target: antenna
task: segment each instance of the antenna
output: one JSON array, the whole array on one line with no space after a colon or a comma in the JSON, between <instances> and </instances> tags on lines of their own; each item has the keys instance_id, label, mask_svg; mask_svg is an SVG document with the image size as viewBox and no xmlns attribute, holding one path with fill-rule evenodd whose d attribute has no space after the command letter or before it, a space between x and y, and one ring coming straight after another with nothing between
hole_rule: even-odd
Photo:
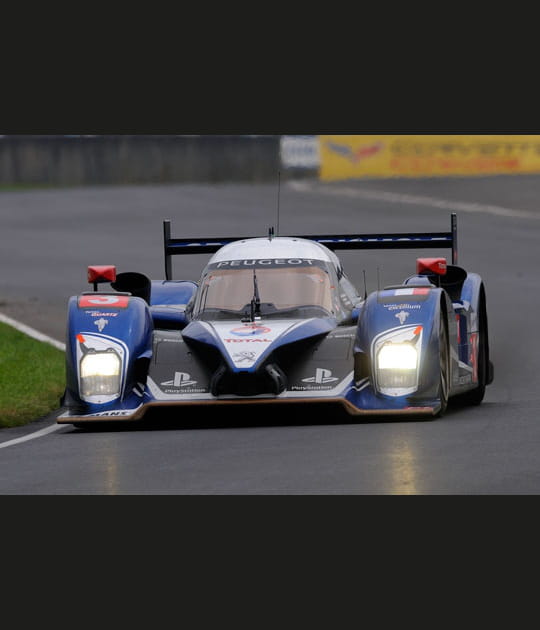
<instances>
[{"instance_id":1,"label":"antenna","mask_svg":"<svg viewBox=\"0 0 540 630\"><path fill-rule=\"evenodd\" d=\"M365 301L367 298L367 288L366 273L365 269L363 270L364 284L365 288L364 299Z\"/></svg>"},{"instance_id":2,"label":"antenna","mask_svg":"<svg viewBox=\"0 0 540 630\"><path fill-rule=\"evenodd\" d=\"M380 267L377 267L377 283L378 291L380 291Z\"/></svg>"},{"instance_id":3,"label":"antenna","mask_svg":"<svg viewBox=\"0 0 540 630\"><path fill-rule=\"evenodd\" d=\"M279 225L280 205L280 171L278 171L278 188L277 209L277 224L276 233L279 237Z\"/></svg>"},{"instance_id":4,"label":"antenna","mask_svg":"<svg viewBox=\"0 0 540 630\"><path fill-rule=\"evenodd\" d=\"M452 212L451 217L451 221L452 243L452 264L457 266L458 262L458 256L457 223L457 214Z\"/></svg>"}]
</instances>

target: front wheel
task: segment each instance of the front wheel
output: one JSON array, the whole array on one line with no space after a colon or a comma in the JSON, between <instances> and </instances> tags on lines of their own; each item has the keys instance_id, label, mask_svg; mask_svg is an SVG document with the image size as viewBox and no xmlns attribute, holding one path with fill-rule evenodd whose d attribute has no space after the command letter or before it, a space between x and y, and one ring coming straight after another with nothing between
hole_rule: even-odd
<instances>
[{"instance_id":1,"label":"front wheel","mask_svg":"<svg viewBox=\"0 0 540 630\"><path fill-rule=\"evenodd\" d=\"M485 395L486 385L490 383L492 379L493 368L489 358L488 334L487 321L487 312L485 296L483 293L480 300L479 316L478 319L478 339L477 364L478 383L477 387L470 391L456 397L456 403L464 405L478 405L482 402Z\"/></svg>"},{"instance_id":2,"label":"front wheel","mask_svg":"<svg viewBox=\"0 0 540 630\"><path fill-rule=\"evenodd\" d=\"M447 325L445 318L441 315L439 330L439 364L440 368L439 385L439 390L440 408L435 417L442 417L446 411L448 404L450 385L450 367L449 358L448 335Z\"/></svg>"}]
</instances>

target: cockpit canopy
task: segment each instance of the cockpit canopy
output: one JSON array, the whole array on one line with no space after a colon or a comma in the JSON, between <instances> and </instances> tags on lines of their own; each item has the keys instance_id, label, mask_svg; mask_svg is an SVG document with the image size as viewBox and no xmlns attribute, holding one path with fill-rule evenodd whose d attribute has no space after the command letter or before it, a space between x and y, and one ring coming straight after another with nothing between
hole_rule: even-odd
<instances>
[{"instance_id":1,"label":"cockpit canopy","mask_svg":"<svg viewBox=\"0 0 540 630\"><path fill-rule=\"evenodd\" d=\"M328 262L311 259L251 259L243 260L221 261L207 266L202 275L196 300L194 306L193 316L198 319L215 319L240 318L250 314L252 301L260 306L260 315L264 317L277 318L334 316L335 312L336 295L335 282L331 276Z\"/></svg>"}]
</instances>

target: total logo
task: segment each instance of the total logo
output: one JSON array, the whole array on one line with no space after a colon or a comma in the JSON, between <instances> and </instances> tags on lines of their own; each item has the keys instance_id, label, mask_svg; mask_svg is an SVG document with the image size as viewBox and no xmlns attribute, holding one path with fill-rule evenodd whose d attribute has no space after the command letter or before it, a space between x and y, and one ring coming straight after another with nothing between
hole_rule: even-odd
<instances>
[{"instance_id":1,"label":"total logo","mask_svg":"<svg viewBox=\"0 0 540 630\"><path fill-rule=\"evenodd\" d=\"M332 377L332 371L327 369L317 368L316 371L315 376L302 379L302 382L309 383L321 384L325 384L337 381L339 379L335 377Z\"/></svg>"},{"instance_id":2,"label":"total logo","mask_svg":"<svg viewBox=\"0 0 540 630\"><path fill-rule=\"evenodd\" d=\"M270 328L257 324L250 325L246 325L238 328L231 329L229 333L239 336L245 337L257 335L262 335L271 332Z\"/></svg>"},{"instance_id":3,"label":"total logo","mask_svg":"<svg viewBox=\"0 0 540 630\"><path fill-rule=\"evenodd\" d=\"M198 382L191 379L191 375L187 373L181 372L175 372L174 379L169 381L163 382L161 384L162 386L175 387L185 387L196 384Z\"/></svg>"}]
</instances>

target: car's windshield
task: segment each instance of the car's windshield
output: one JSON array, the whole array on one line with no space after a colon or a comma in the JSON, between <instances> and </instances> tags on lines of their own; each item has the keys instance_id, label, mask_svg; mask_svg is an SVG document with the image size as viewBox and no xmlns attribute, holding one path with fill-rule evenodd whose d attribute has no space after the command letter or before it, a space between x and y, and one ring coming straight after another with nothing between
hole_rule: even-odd
<instances>
[{"instance_id":1,"label":"car's windshield","mask_svg":"<svg viewBox=\"0 0 540 630\"><path fill-rule=\"evenodd\" d=\"M261 264L250 268L212 269L203 275L194 313L195 317L215 316L217 318L243 316L250 311L251 300L259 298L261 315L270 317L313 316L330 315L332 311L332 288L328 272L320 267L312 264L308 266L275 266L264 268ZM304 309L302 313L292 313L299 310ZM313 313L305 312L308 307Z\"/></svg>"}]
</instances>

